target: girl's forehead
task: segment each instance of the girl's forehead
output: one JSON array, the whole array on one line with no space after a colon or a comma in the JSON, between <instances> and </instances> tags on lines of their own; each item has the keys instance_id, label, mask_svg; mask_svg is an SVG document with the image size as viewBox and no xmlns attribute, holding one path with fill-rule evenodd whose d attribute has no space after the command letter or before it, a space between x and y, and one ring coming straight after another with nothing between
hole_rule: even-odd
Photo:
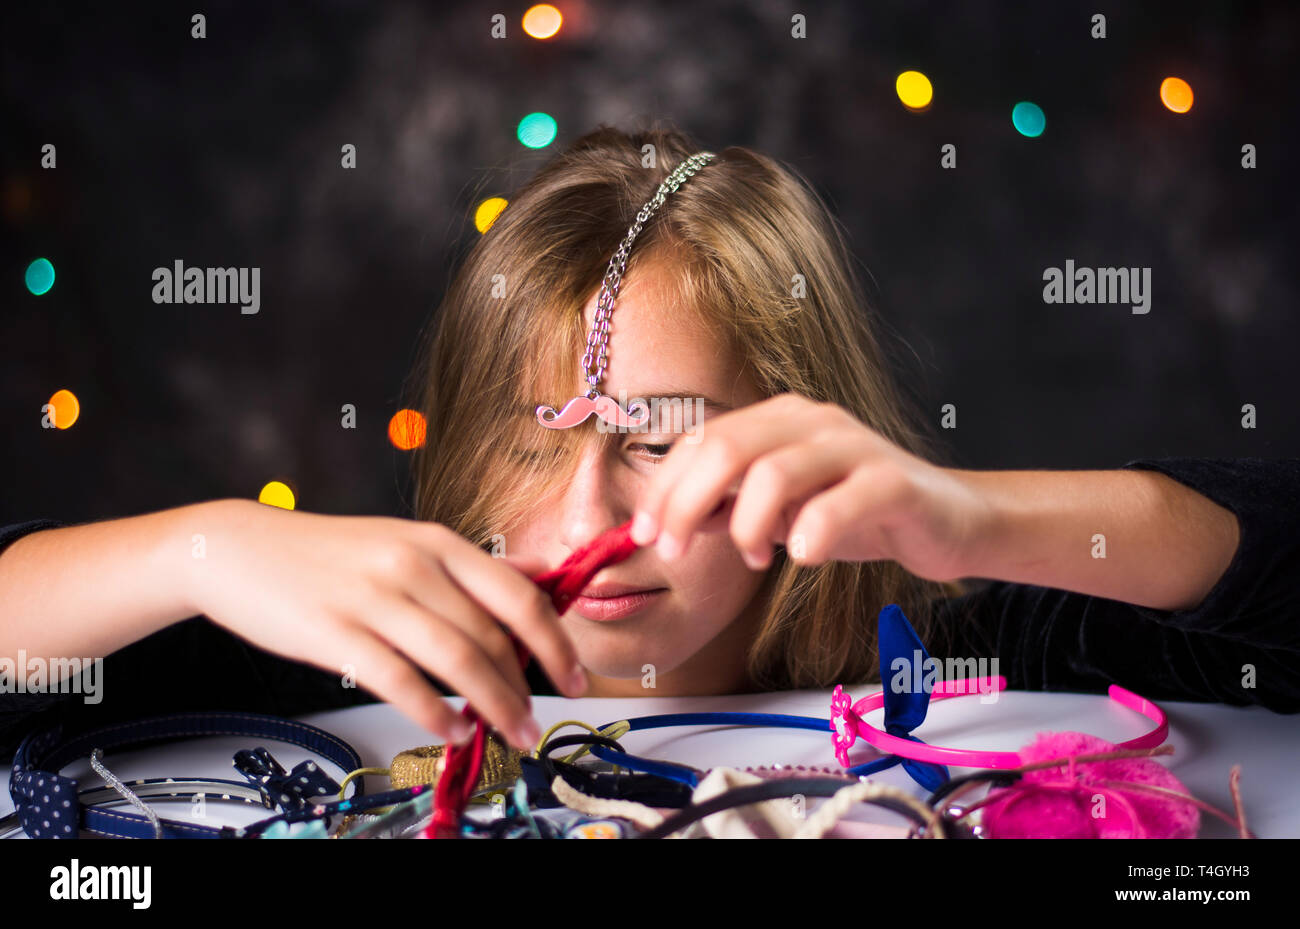
<instances>
[{"instance_id":1,"label":"girl's forehead","mask_svg":"<svg viewBox=\"0 0 1300 929\"><path fill-rule=\"evenodd\" d=\"M728 382L735 378L742 363L714 326L709 326L695 308L685 305L685 298L670 279L671 269L659 264L641 266L623 281L610 318L606 348L607 366L605 380L608 389L615 390L621 382L628 387L651 384L699 382L706 377L711 383ZM590 331L599 298L599 291L584 305L584 330Z\"/></svg>"}]
</instances>

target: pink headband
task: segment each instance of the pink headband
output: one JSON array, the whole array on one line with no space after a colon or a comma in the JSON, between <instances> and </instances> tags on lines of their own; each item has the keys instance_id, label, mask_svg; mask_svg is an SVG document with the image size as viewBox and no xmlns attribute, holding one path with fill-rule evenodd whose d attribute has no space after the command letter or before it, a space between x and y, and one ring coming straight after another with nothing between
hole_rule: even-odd
<instances>
[{"instance_id":1,"label":"pink headband","mask_svg":"<svg viewBox=\"0 0 1300 929\"><path fill-rule=\"evenodd\" d=\"M868 713L884 706L884 689L850 705L851 697L837 684L832 697L830 722L837 760L845 767L850 767L847 752L859 736L880 750L900 757L919 761L979 768L1017 768L1025 763L1020 753L981 751L947 748L896 737L869 724L862 718ZM1157 726L1144 735L1117 745L1119 749L1142 749L1160 746L1165 740L1168 732L1167 715L1154 703L1117 685L1110 685L1108 692L1110 699L1151 719ZM1006 678L999 676L936 682L930 694L931 701L964 695L987 692L990 683L997 692L1006 689Z\"/></svg>"}]
</instances>

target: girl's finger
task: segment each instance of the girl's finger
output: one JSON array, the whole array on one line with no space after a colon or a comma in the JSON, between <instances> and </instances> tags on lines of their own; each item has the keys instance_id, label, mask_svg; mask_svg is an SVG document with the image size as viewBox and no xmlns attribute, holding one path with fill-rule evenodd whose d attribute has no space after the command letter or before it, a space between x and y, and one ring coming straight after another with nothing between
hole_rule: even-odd
<instances>
[{"instance_id":1,"label":"girl's finger","mask_svg":"<svg viewBox=\"0 0 1300 929\"><path fill-rule=\"evenodd\" d=\"M335 671L341 668L354 668L357 683L396 708L419 726L440 736L446 741L456 742L472 732L472 728L459 712L445 701L437 690L415 666L363 626L349 624L333 638L335 659L332 665L322 664L324 670Z\"/></svg>"},{"instance_id":2,"label":"girl's finger","mask_svg":"<svg viewBox=\"0 0 1300 929\"><path fill-rule=\"evenodd\" d=\"M526 576L531 577L546 570L548 565L545 559L540 556L528 554L521 554L517 555L502 555L498 560L508 564Z\"/></svg>"},{"instance_id":3,"label":"girl's finger","mask_svg":"<svg viewBox=\"0 0 1300 929\"><path fill-rule=\"evenodd\" d=\"M709 430L700 444L690 449L689 461L684 454L675 474L670 474L661 481L657 471L652 480L660 489L657 505L653 497L646 503L648 515L659 525L658 552L663 559L672 560L688 546L691 536L734 487L749 466L757 457L806 435L809 425L797 415L755 415L743 418L738 413L762 413L760 404L728 414L736 417L724 426L720 423Z\"/></svg>"},{"instance_id":4,"label":"girl's finger","mask_svg":"<svg viewBox=\"0 0 1300 929\"><path fill-rule=\"evenodd\" d=\"M878 534L881 518L895 513L898 503L897 484L886 478L883 469L859 468L835 485L810 499L796 512L785 547L798 564L819 564L829 560L863 561L879 556L872 547L869 551L865 541Z\"/></svg>"},{"instance_id":5,"label":"girl's finger","mask_svg":"<svg viewBox=\"0 0 1300 929\"><path fill-rule=\"evenodd\" d=\"M445 574L440 563L433 556L422 553L407 573L404 593L431 613L449 620L478 644L494 663L499 674L509 682L531 713L531 698L530 689L520 664L516 648L503 627L476 602L467 596L454 580Z\"/></svg>"},{"instance_id":6,"label":"girl's finger","mask_svg":"<svg viewBox=\"0 0 1300 929\"><path fill-rule=\"evenodd\" d=\"M685 477L696 470L699 457L712 436L716 444L718 433L731 433L733 424L739 423L742 432L751 433L761 431L770 419L771 405L776 398L770 398L753 405L730 411L707 421L707 429L701 429L701 440L694 443L676 442L666 457L657 464L650 479L640 493L632 530L632 538L639 544L647 544L655 540L662 528L662 510L669 496Z\"/></svg>"},{"instance_id":7,"label":"girl's finger","mask_svg":"<svg viewBox=\"0 0 1300 929\"><path fill-rule=\"evenodd\" d=\"M784 513L791 505L802 504L809 496L842 480L855 463L845 451L853 447L849 443L801 442L777 449L756 459L745 474L732 509L730 533L739 551L751 569L761 570L770 563L773 542L785 541L779 532Z\"/></svg>"},{"instance_id":8,"label":"girl's finger","mask_svg":"<svg viewBox=\"0 0 1300 929\"><path fill-rule=\"evenodd\" d=\"M445 618L432 614L405 596L393 595L380 599L373 615L364 618L368 627L386 642L464 696L484 719L501 731L512 744L523 750L534 749L540 734L524 701L502 675L480 645Z\"/></svg>"},{"instance_id":9,"label":"girl's finger","mask_svg":"<svg viewBox=\"0 0 1300 929\"><path fill-rule=\"evenodd\" d=\"M572 643L564 632L549 597L530 580L508 565L502 564L457 536L461 544L449 544L443 547L441 560L447 573L464 592L513 631L537 659L550 679L563 692L572 697L580 696L586 689L586 678Z\"/></svg>"}]
</instances>

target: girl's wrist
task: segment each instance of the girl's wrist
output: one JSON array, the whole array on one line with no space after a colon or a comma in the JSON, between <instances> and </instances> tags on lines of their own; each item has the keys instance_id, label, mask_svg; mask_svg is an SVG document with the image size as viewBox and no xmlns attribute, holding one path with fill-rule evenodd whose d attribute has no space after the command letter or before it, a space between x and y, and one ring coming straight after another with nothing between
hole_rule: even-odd
<instances>
[{"instance_id":1,"label":"girl's wrist","mask_svg":"<svg viewBox=\"0 0 1300 929\"><path fill-rule=\"evenodd\" d=\"M944 472L961 486L965 495L965 516L956 549L955 569L949 572L955 578L990 578L996 576L996 567L1005 557L1008 542L1013 536L1012 526L1015 516L1014 509L1007 505L1008 496L1004 491L1006 472L981 471L951 468L943 468Z\"/></svg>"},{"instance_id":2,"label":"girl's wrist","mask_svg":"<svg viewBox=\"0 0 1300 929\"><path fill-rule=\"evenodd\" d=\"M187 617L205 612L206 592L211 582L210 559L212 546L226 544L230 527L238 522L249 507L262 505L250 500L238 498L223 498L184 506L165 512L154 554L155 571L168 587L178 611Z\"/></svg>"},{"instance_id":3,"label":"girl's wrist","mask_svg":"<svg viewBox=\"0 0 1300 929\"><path fill-rule=\"evenodd\" d=\"M1241 532L1233 513L1162 474L1121 469L1113 470L955 472L981 503L973 544L963 546L963 575L1067 590L1165 610L1191 609L1200 602L1226 569L1236 550Z\"/></svg>"}]
</instances>

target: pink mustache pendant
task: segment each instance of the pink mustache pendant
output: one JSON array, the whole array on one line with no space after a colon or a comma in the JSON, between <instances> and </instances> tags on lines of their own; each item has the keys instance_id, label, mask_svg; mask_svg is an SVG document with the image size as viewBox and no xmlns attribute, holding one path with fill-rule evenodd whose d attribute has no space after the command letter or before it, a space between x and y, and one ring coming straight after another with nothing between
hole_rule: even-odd
<instances>
[{"instance_id":1,"label":"pink mustache pendant","mask_svg":"<svg viewBox=\"0 0 1300 929\"><path fill-rule=\"evenodd\" d=\"M539 405L536 409L536 416L539 423L545 427L553 429L571 428L583 422L593 413L611 426L638 427L649 421L650 411L644 402L631 402L626 413L613 398L599 393L594 399L584 396L577 396L568 401L558 413L551 406Z\"/></svg>"}]
</instances>

